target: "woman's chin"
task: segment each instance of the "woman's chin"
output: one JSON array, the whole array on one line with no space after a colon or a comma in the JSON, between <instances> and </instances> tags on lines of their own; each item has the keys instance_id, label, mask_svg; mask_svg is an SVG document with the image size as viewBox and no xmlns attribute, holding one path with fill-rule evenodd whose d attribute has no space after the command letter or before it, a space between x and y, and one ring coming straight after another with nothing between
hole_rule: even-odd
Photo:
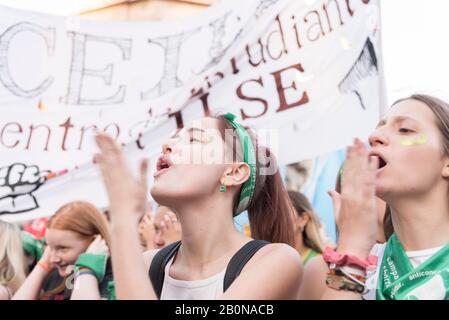
<instances>
[{"instance_id":1,"label":"woman's chin","mask_svg":"<svg viewBox=\"0 0 449 320\"><path fill-rule=\"evenodd\" d=\"M168 188L162 187L164 186L154 184L151 189L150 192L153 199L161 206L169 206L173 199L177 198L166 191L171 190Z\"/></svg>"},{"instance_id":2,"label":"woman's chin","mask_svg":"<svg viewBox=\"0 0 449 320\"><path fill-rule=\"evenodd\" d=\"M385 201L388 193L388 188L384 185L377 183L376 186L376 196L381 199Z\"/></svg>"},{"instance_id":3,"label":"woman's chin","mask_svg":"<svg viewBox=\"0 0 449 320\"><path fill-rule=\"evenodd\" d=\"M57 269L58 273L61 277L63 277L67 276L66 271L67 271L67 267L62 267L64 268L59 267L55 268Z\"/></svg>"}]
</instances>

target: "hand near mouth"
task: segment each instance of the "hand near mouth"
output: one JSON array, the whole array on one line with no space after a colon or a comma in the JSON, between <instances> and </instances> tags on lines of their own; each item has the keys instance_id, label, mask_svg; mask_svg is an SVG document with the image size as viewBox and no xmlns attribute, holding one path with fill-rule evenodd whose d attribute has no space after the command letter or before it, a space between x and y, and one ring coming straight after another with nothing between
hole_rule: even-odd
<instances>
[{"instance_id":1,"label":"hand near mouth","mask_svg":"<svg viewBox=\"0 0 449 320\"><path fill-rule=\"evenodd\" d=\"M101 172L108 196L110 205L110 210L111 222L117 221L121 218L128 219L133 218L137 224L141 217L145 212L147 201L147 182L148 160L143 160L140 165L140 175L137 179L133 174L129 166L126 158L121 148L109 135L99 133L96 137L96 142L100 150L99 154L95 155L94 161L98 166Z\"/></svg>"},{"instance_id":2,"label":"hand near mouth","mask_svg":"<svg viewBox=\"0 0 449 320\"><path fill-rule=\"evenodd\" d=\"M361 258L366 258L376 241L377 225L376 205L375 196L375 181L379 163L378 157L370 157L366 146L357 138L353 145L347 148L347 155L342 176L342 191L341 195L334 191L329 193L332 198L336 217L336 221L340 235L338 243L338 249L341 253L358 255Z\"/></svg>"},{"instance_id":3,"label":"hand near mouth","mask_svg":"<svg viewBox=\"0 0 449 320\"><path fill-rule=\"evenodd\" d=\"M55 266L51 261L51 250L49 246L48 245L45 249L43 254L41 258L38 263L46 272L49 272L55 268Z\"/></svg>"}]
</instances>

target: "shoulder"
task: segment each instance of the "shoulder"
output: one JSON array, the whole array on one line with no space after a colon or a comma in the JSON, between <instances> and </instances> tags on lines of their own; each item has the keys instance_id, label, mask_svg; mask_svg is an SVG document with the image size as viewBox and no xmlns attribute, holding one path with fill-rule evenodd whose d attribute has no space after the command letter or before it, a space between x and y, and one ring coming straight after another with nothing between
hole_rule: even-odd
<instances>
[{"instance_id":1,"label":"shoulder","mask_svg":"<svg viewBox=\"0 0 449 320\"><path fill-rule=\"evenodd\" d=\"M0 300L9 300L11 298L10 295L9 290L6 286L0 285Z\"/></svg>"},{"instance_id":2,"label":"shoulder","mask_svg":"<svg viewBox=\"0 0 449 320\"><path fill-rule=\"evenodd\" d=\"M247 266L255 265L259 266L262 264L274 265L278 265L283 268L293 268L297 271L301 271L302 267L300 256L296 250L290 246L286 244L278 243L273 244L269 244L261 248L248 263Z\"/></svg>"},{"instance_id":3,"label":"shoulder","mask_svg":"<svg viewBox=\"0 0 449 320\"><path fill-rule=\"evenodd\" d=\"M226 292L225 291L224 299L292 299L296 298L302 275L302 267L300 257L295 249L285 244L269 244L260 249L249 261L242 270L242 272Z\"/></svg>"},{"instance_id":4,"label":"shoulder","mask_svg":"<svg viewBox=\"0 0 449 320\"><path fill-rule=\"evenodd\" d=\"M275 279L278 281L287 281L285 282L293 281L299 283L303 272L303 268L299 254L295 249L288 245L279 243L267 245L259 250L249 261L242 271L242 273L252 273L257 275L266 276L261 274L266 271L271 279Z\"/></svg>"},{"instance_id":5,"label":"shoulder","mask_svg":"<svg viewBox=\"0 0 449 320\"><path fill-rule=\"evenodd\" d=\"M151 264L154 257L160 250L161 249L150 249L152 250L145 251L143 254L143 258L146 269L149 270Z\"/></svg>"},{"instance_id":6,"label":"shoulder","mask_svg":"<svg viewBox=\"0 0 449 320\"><path fill-rule=\"evenodd\" d=\"M322 295L326 289L325 279L328 271L328 267L324 260L322 256L315 256L309 260L307 264L304 269L304 273L303 280L299 292L299 300L320 300Z\"/></svg>"}]
</instances>

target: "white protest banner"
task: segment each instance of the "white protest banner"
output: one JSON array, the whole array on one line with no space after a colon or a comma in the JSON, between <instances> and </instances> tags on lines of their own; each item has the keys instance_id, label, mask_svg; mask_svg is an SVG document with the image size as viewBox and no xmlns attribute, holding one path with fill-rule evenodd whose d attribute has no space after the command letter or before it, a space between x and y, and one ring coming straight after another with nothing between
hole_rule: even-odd
<instances>
[{"instance_id":1,"label":"white protest banner","mask_svg":"<svg viewBox=\"0 0 449 320\"><path fill-rule=\"evenodd\" d=\"M268 132L266 142L273 148L281 163L290 163L313 157L345 146L356 136L365 138L378 121L383 102L383 88L380 37L379 0L227 0L212 6L195 17L163 22L100 22L46 15L0 7L0 213L0 219L15 221L50 215L64 203L74 200L87 200L100 207L108 206L99 174L91 160L96 150L93 139L96 130L107 132L123 144L133 164L144 156L153 159L160 151L161 145L173 131L198 118L223 112L231 112L262 136Z\"/></svg>"}]
</instances>

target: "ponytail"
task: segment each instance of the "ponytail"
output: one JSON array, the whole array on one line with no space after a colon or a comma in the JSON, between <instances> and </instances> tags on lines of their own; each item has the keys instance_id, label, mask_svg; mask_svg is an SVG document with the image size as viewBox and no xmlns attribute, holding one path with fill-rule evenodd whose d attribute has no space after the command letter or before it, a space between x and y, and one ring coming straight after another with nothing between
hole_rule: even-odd
<instances>
[{"instance_id":1,"label":"ponytail","mask_svg":"<svg viewBox=\"0 0 449 320\"><path fill-rule=\"evenodd\" d=\"M392 221L391 212L390 208L387 204L383 221L383 225L384 233L386 241L388 241L388 240L394 232L394 229Z\"/></svg>"},{"instance_id":2,"label":"ponytail","mask_svg":"<svg viewBox=\"0 0 449 320\"><path fill-rule=\"evenodd\" d=\"M250 224L251 234L254 239L265 240L274 243L285 243L294 247L295 242L294 231L294 209L285 188L279 172L275 157L267 147L260 146L254 133L250 129L245 128L250 136L256 155L256 174L254 194L247 209ZM232 156L233 160L243 161L242 153L243 147L238 137L235 142L229 147L233 149ZM217 117L220 122L219 126L224 141L226 130L235 130L226 117L222 115ZM233 206L234 214L238 212L240 192L237 192ZM265 173L260 169L269 169L273 169L274 173L271 172Z\"/></svg>"},{"instance_id":3,"label":"ponytail","mask_svg":"<svg viewBox=\"0 0 449 320\"><path fill-rule=\"evenodd\" d=\"M258 175L258 178L264 177L264 181L259 191L255 195L248 209L248 215L250 223L252 238L266 240L275 243L285 243L294 247L295 242L293 218L293 208L278 170L276 173L265 176Z\"/></svg>"}]
</instances>

